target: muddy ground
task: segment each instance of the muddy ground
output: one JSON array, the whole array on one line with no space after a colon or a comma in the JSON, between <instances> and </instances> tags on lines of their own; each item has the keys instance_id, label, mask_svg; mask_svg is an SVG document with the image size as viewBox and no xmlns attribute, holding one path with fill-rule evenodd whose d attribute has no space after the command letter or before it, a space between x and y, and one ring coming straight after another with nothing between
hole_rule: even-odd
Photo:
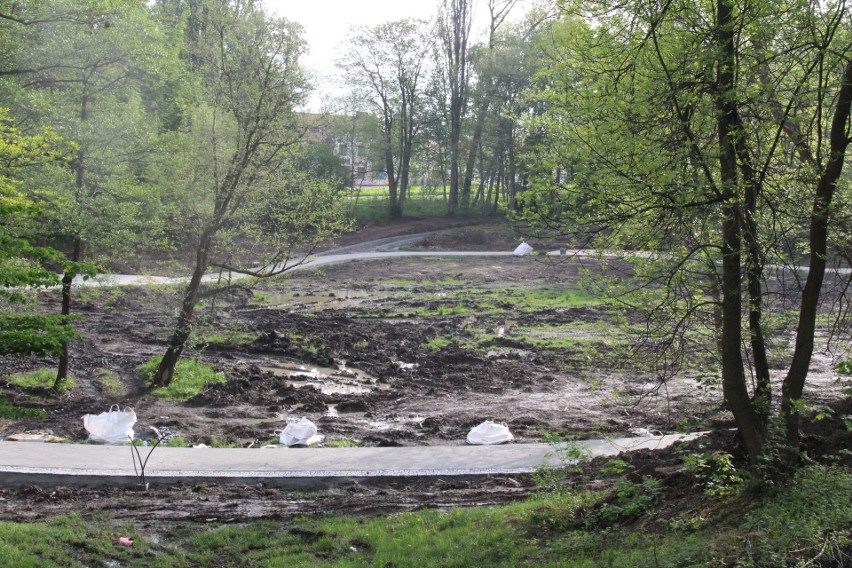
<instances>
[{"instance_id":1,"label":"muddy ground","mask_svg":"<svg viewBox=\"0 0 852 568\"><path fill-rule=\"evenodd\" d=\"M114 404L133 408L139 417L136 433L150 437L148 426L165 427L190 444L225 445L256 448L272 442L288 421L305 416L316 423L327 444L382 445L463 444L468 430L487 418L508 424L518 443L542 441L548 431L578 438L628 435L637 428L663 432L731 428L731 415L723 408L718 384L694 379L713 362L696 353L695 370L661 381L659 375L639 370L632 357L643 350L623 330L642 325L639 315L591 301L534 303L526 294L530 291L576 291L580 270L596 268L592 261L558 262L535 256L408 258L357 261L300 272L207 302L198 312L193 344L185 355L208 362L228 378L182 404L155 397L136 368L164 350L180 291L176 288L80 289L76 303L82 337L72 348L71 371L78 387L62 396L15 386L0 377L0 393L7 404L45 409L46 419L0 420L0 437L35 429L77 442L86 438L80 416L104 411ZM406 510L423 506L496 503L522 496L533 486L528 476L472 482L460 480L415 480L306 496L262 486L154 488L143 497L112 489L40 489L0 490L0 518L41 518L68 511L123 510L131 520L152 518L158 522L277 518L322 511ZM423 250L513 250L518 237L504 225L416 220L405 223L367 228L334 244L341 247L396 235L438 230L412 247ZM830 353L816 356L806 394L811 403L837 404L843 400ZM0 360L0 376L56 365L50 357ZM44 294L40 310L58 306L57 293ZM531 241L539 250L554 244Z\"/></svg>"}]
</instances>

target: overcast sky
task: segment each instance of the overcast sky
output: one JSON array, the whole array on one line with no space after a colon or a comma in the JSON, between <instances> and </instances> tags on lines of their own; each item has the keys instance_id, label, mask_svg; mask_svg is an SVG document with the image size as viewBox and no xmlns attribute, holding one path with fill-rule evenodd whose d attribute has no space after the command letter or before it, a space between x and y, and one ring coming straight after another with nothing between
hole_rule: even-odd
<instances>
[{"instance_id":1,"label":"overcast sky","mask_svg":"<svg viewBox=\"0 0 852 568\"><path fill-rule=\"evenodd\" d=\"M309 104L309 110L318 111L322 105L322 98L343 92L333 86L338 76L334 61L339 57L342 44L352 28L371 26L384 22L404 18L416 18L429 19L436 14L440 0L263 0L271 13L299 22L305 29L305 36L311 52L302 60L305 67L315 74L314 82L318 91ZM486 28L487 8L484 0L478 0L477 5L475 23L480 30ZM519 15L523 9L523 1L514 9Z\"/></svg>"}]
</instances>

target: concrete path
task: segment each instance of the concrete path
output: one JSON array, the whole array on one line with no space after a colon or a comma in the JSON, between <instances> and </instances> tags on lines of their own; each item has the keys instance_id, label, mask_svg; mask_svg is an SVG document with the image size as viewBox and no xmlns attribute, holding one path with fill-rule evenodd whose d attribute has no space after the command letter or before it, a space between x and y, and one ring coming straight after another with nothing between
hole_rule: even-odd
<instances>
[{"instance_id":1,"label":"concrete path","mask_svg":"<svg viewBox=\"0 0 852 568\"><path fill-rule=\"evenodd\" d=\"M256 449L171 448L158 447L151 454L145 470L146 481L153 483L173 483L183 481L229 482L258 482L303 488L326 486L356 479L443 476L482 476L532 473L542 465L558 465L563 462L558 447L547 444L508 444L497 446L436 446L337 448L298 448L272 447ZM129 446L116 446L2 441L0 445L0 485L45 484L81 485L120 484L137 484L139 480ZM590 457L616 455L622 451L664 448L678 441L692 439L702 434L689 434L585 441L575 443ZM140 447L139 451L144 461L150 448Z\"/></svg>"}]
</instances>

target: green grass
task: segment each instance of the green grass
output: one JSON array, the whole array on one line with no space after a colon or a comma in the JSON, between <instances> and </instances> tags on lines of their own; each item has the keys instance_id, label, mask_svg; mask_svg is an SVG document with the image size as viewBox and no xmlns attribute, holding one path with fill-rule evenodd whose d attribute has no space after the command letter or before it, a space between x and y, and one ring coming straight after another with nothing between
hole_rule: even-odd
<instances>
[{"instance_id":1,"label":"green grass","mask_svg":"<svg viewBox=\"0 0 852 568\"><path fill-rule=\"evenodd\" d=\"M595 306L603 303L602 299L580 290L559 288L514 288L506 290L507 300L515 304L517 308L529 311Z\"/></svg>"},{"instance_id":2,"label":"green grass","mask_svg":"<svg viewBox=\"0 0 852 568\"><path fill-rule=\"evenodd\" d=\"M247 345L252 343L259 337L259 333L234 330L225 330L217 332L213 332L201 335L195 339L194 343L199 345L208 344L213 344L234 346Z\"/></svg>"},{"instance_id":3,"label":"green grass","mask_svg":"<svg viewBox=\"0 0 852 568\"><path fill-rule=\"evenodd\" d=\"M55 518L45 522L29 523L0 522L0 565L19 568L55 568L115 565L144 565L144 558L151 548L138 546L124 547L116 544L118 536L126 536L138 541L143 539L138 530L130 526L108 524L104 521L95 522L74 516Z\"/></svg>"},{"instance_id":4,"label":"green grass","mask_svg":"<svg viewBox=\"0 0 852 568\"><path fill-rule=\"evenodd\" d=\"M595 322L591 323L577 322L572 324L560 325L519 326L511 329L509 333L512 339L533 346L549 349L568 349L583 345L593 345L602 344L608 347L630 345L629 337L620 329L606 322Z\"/></svg>"},{"instance_id":5,"label":"green grass","mask_svg":"<svg viewBox=\"0 0 852 568\"><path fill-rule=\"evenodd\" d=\"M574 567L791 566L849 565L852 546L852 475L849 471L817 465L803 468L794 479L762 497L743 492L721 499L710 499L678 509L661 494L661 503L642 510L638 516L601 523L600 511L623 499L614 492L581 490L542 494L507 506L458 508L447 511L424 510L399 515L335 516L294 519L283 524L270 521L218 526L189 526L148 538L142 530L104 519L84 519L74 516L33 523L0 522L0 565L41 567L110 565L164 567L192 566L249 567L320 566L339 567L517 567ZM119 535L135 538L134 547L126 548L114 544Z\"/></svg>"},{"instance_id":6,"label":"green grass","mask_svg":"<svg viewBox=\"0 0 852 568\"><path fill-rule=\"evenodd\" d=\"M117 375L111 370L99 368L94 371L94 378L97 383L99 383L104 390L111 395L116 395L121 389L121 383L119 380Z\"/></svg>"},{"instance_id":7,"label":"green grass","mask_svg":"<svg viewBox=\"0 0 852 568\"><path fill-rule=\"evenodd\" d=\"M434 308L418 308L408 313L422 317L439 316L457 316L468 315L472 313L481 313L474 309L461 303L455 303L453 304L441 304Z\"/></svg>"},{"instance_id":8,"label":"green grass","mask_svg":"<svg viewBox=\"0 0 852 568\"><path fill-rule=\"evenodd\" d=\"M46 417L46 412L42 409L22 407L6 403L1 397L0 400L0 418L12 420L18 420L24 418L37 418L42 419Z\"/></svg>"},{"instance_id":9,"label":"green grass","mask_svg":"<svg viewBox=\"0 0 852 568\"><path fill-rule=\"evenodd\" d=\"M425 348L433 351L437 351L450 344L455 342L454 340L439 336L431 340L424 345Z\"/></svg>"},{"instance_id":10,"label":"green grass","mask_svg":"<svg viewBox=\"0 0 852 568\"><path fill-rule=\"evenodd\" d=\"M226 382L226 377L221 373L216 371L209 365L190 359L181 359L177 365L175 374L171 384L166 387L162 387L152 390L153 394L168 400L182 402L190 399L204 391L209 385ZM150 379L155 373L161 361L161 357L155 357L139 367L138 371L145 377Z\"/></svg>"},{"instance_id":11,"label":"green grass","mask_svg":"<svg viewBox=\"0 0 852 568\"><path fill-rule=\"evenodd\" d=\"M404 208L404 216L419 217L444 217L447 213L447 204L442 197L435 198L418 196L407 199ZM359 199L354 211L354 216L358 222L370 222L377 223L389 221L389 200L385 198L369 198L367 199ZM472 210L471 214L477 214L478 210Z\"/></svg>"},{"instance_id":12,"label":"green grass","mask_svg":"<svg viewBox=\"0 0 852 568\"><path fill-rule=\"evenodd\" d=\"M211 438L208 445L213 448L236 448L237 444L229 439L225 436L216 436Z\"/></svg>"},{"instance_id":13,"label":"green grass","mask_svg":"<svg viewBox=\"0 0 852 568\"><path fill-rule=\"evenodd\" d=\"M15 374L8 377L11 383L22 388L32 388L49 389L53 388L58 371L54 368L46 368L37 370L27 373ZM61 387L60 392L69 392L75 389L77 385L75 380L72 376L68 376Z\"/></svg>"},{"instance_id":14,"label":"green grass","mask_svg":"<svg viewBox=\"0 0 852 568\"><path fill-rule=\"evenodd\" d=\"M186 438L182 436L175 436L168 443L164 444L169 447L180 448L188 448L192 446L191 442Z\"/></svg>"}]
</instances>

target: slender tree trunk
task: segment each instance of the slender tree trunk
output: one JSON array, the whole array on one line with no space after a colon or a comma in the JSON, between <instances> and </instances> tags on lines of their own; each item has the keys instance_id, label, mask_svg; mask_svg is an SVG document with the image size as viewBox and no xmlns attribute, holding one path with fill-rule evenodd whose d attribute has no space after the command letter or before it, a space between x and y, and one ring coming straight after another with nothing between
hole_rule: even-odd
<instances>
[{"instance_id":1,"label":"slender tree trunk","mask_svg":"<svg viewBox=\"0 0 852 568\"><path fill-rule=\"evenodd\" d=\"M475 164L478 154L481 155L481 147L480 142L484 129L485 115L487 114L489 106L489 100L481 104L477 112L476 122L470 147L467 157L461 192L461 207L466 210L470 208L470 201L473 176L475 168Z\"/></svg>"},{"instance_id":2,"label":"slender tree trunk","mask_svg":"<svg viewBox=\"0 0 852 568\"><path fill-rule=\"evenodd\" d=\"M509 127L508 146L508 173L507 188L509 192L508 199L508 209L516 212L517 208L516 193L517 195L516 172L516 164L515 147L513 135L513 129Z\"/></svg>"},{"instance_id":3,"label":"slender tree trunk","mask_svg":"<svg viewBox=\"0 0 852 568\"><path fill-rule=\"evenodd\" d=\"M389 195L389 214L391 218L397 218L401 215L398 191L398 180L396 176L395 165L393 159L393 154L389 140L385 153L385 160L388 179Z\"/></svg>"},{"instance_id":4,"label":"slender tree trunk","mask_svg":"<svg viewBox=\"0 0 852 568\"><path fill-rule=\"evenodd\" d=\"M809 238L811 256L808 275L802 297L793 359L782 386L782 415L785 421L787 443L792 447L798 447L799 437L799 407L798 402L801 397L813 353L817 311L826 267L828 225L833 199L842 170L850 139L847 133L848 124L852 115L852 61L845 66L829 135L830 152L828 161L818 183L812 207Z\"/></svg>"},{"instance_id":5,"label":"slender tree trunk","mask_svg":"<svg viewBox=\"0 0 852 568\"><path fill-rule=\"evenodd\" d=\"M67 380L69 369L70 354L69 351L69 344L67 341L62 343L57 370L57 375L54 382L53 389L58 391ZM61 284L61 314L68 317L71 313L72 289L72 284L75 274L71 272L66 271ZM72 261L77 262L80 260L82 252L82 240L79 238L75 238L73 251L71 257Z\"/></svg>"},{"instance_id":6,"label":"slender tree trunk","mask_svg":"<svg viewBox=\"0 0 852 568\"><path fill-rule=\"evenodd\" d=\"M208 267L208 258L215 229L208 229L203 233L196 251L196 264L190 281L186 289L174 331L168 342L168 347L154 376L152 383L154 387L168 386L173 380L178 362L191 334L194 309L197 303L203 276Z\"/></svg>"},{"instance_id":7,"label":"slender tree trunk","mask_svg":"<svg viewBox=\"0 0 852 568\"><path fill-rule=\"evenodd\" d=\"M497 178L497 184L494 201L493 210L495 213L499 208L500 199L502 190L505 194L507 181L506 181L505 158L502 151L501 153Z\"/></svg>"},{"instance_id":8,"label":"slender tree trunk","mask_svg":"<svg viewBox=\"0 0 852 568\"><path fill-rule=\"evenodd\" d=\"M85 149L81 144L72 165L75 176L75 197L79 205L82 200L85 189L86 166L85 159ZM69 344L67 341L62 343L57 370L57 374L53 386L54 390L60 389L68 377L70 355L69 351ZM75 276L74 272L66 270L62 280L62 286L61 291L62 297L61 314L68 317L71 313L72 283ZM72 262L78 262L82 260L82 240L81 236L75 236L71 258ZM80 120L83 124L89 119L88 96L83 95L81 99Z\"/></svg>"},{"instance_id":9,"label":"slender tree trunk","mask_svg":"<svg viewBox=\"0 0 852 568\"><path fill-rule=\"evenodd\" d=\"M460 161L462 120L465 112L468 86L468 43L472 22L472 3L468 0L444 0L445 17L443 35L450 89L450 187L448 214L458 213L460 185Z\"/></svg>"},{"instance_id":10,"label":"slender tree trunk","mask_svg":"<svg viewBox=\"0 0 852 568\"><path fill-rule=\"evenodd\" d=\"M486 205L484 196L485 194L486 178L485 174L484 153L481 143L478 153L479 157L479 168L480 178L476 194L473 199L472 207L474 208L479 207L480 213L483 216L486 212Z\"/></svg>"},{"instance_id":11,"label":"slender tree trunk","mask_svg":"<svg viewBox=\"0 0 852 568\"><path fill-rule=\"evenodd\" d=\"M399 180L400 189L399 206L399 214L401 215L404 210L404 206L407 195L409 191L410 179L410 165L413 148L413 137L407 134L404 136L401 160Z\"/></svg>"},{"instance_id":12,"label":"slender tree trunk","mask_svg":"<svg viewBox=\"0 0 852 568\"><path fill-rule=\"evenodd\" d=\"M763 297L762 284L764 263L758 243L757 226L754 216L757 205L757 190L754 186L754 179L747 180L745 196L744 221L744 237L747 253L747 282L749 302L749 328L756 383L753 404L761 422L768 426L772 400L772 394L768 359L762 323Z\"/></svg>"},{"instance_id":13,"label":"slender tree trunk","mask_svg":"<svg viewBox=\"0 0 852 568\"><path fill-rule=\"evenodd\" d=\"M451 145L450 168L450 188L448 210L449 214L457 214L459 206L459 160L461 129L461 111L453 109L451 122Z\"/></svg>"},{"instance_id":14,"label":"slender tree trunk","mask_svg":"<svg viewBox=\"0 0 852 568\"><path fill-rule=\"evenodd\" d=\"M753 406L746 383L741 347L742 339L742 300L741 291L742 269L742 207L738 196L739 184L737 156L735 139L739 134L738 109L733 95L735 91L735 27L730 0L717 0L717 34L719 45L719 56L717 82L718 131L720 151L719 159L721 180L726 204L723 208L722 245L722 377L724 398L730 407L745 444L751 469L757 471L764 444L766 430Z\"/></svg>"}]
</instances>

